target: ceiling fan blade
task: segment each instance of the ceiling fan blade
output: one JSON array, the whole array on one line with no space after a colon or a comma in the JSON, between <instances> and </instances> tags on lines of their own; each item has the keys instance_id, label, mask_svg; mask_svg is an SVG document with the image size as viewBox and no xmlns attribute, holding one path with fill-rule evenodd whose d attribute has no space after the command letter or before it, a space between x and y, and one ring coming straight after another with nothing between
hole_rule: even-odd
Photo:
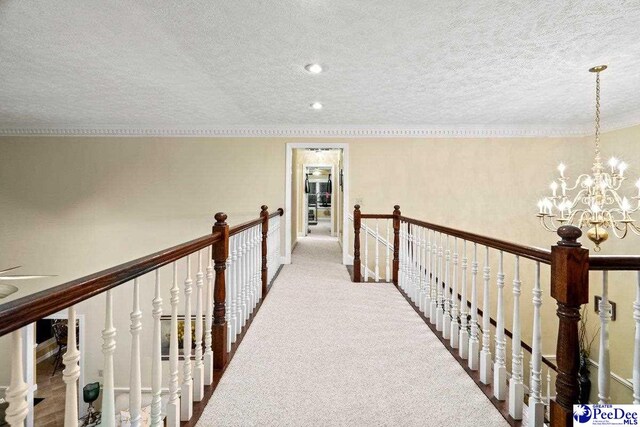
<instances>
[{"instance_id":1,"label":"ceiling fan blade","mask_svg":"<svg viewBox=\"0 0 640 427\"><path fill-rule=\"evenodd\" d=\"M33 279L49 277L57 277L54 275L2 275L4 276L0 276L0 280L18 280Z\"/></svg>"},{"instance_id":2,"label":"ceiling fan blade","mask_svg":"<svg viewBox=\"0 0 640 427\"><path fill-rule=\"evenodd\" d=\"M20 268L22 266L14 266L16 267L12 267L4 270L0 270L0 275L3 275L3 273Z\"/></svg>"}]
</instances>

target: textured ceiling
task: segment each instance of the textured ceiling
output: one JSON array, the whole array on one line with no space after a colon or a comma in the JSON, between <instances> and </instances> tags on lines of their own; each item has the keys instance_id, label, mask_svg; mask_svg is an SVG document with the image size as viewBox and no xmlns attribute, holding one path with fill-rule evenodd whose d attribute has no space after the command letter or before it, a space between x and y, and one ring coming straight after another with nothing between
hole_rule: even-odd
<instances>
[{"instance_id":1,"label":"textured ceiling","mask_svg":"<svg viewBox=\"0 0 640 427\"><path fill-rule=\"evenodd\" d=\"M117 1L71 0L43 2L0 0L0 133L89 129L146 132L242 129L372 129L384 130L411 129L488 130L499 132L576 133L590 131L593 117L594 76L586 71L590 66L606 62L610 67L602 76L603 123L610 128L640 123L640 1L540 0L355 1L351 0ZM311 62L320 62L327 72L310 76L302 67ZM308 108L311 102L321 101L326 107L319 112Z\"/></svg>"}]
</instances>

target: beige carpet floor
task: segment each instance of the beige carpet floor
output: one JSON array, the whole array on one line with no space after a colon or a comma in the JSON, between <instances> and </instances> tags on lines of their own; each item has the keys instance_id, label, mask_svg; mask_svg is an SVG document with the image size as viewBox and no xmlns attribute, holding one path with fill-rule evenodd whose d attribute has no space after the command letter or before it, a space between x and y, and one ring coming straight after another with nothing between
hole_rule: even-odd
<instances>
[{"instance_id":1,"label":"beige carpet floor","mask_svg":"<svg viewBox=\"0 0 640 427\"><path fill-rule=\"evenodd\" d=\"M300 240L293 254L293 264L284 267L230 364L197 426L505 426L506 422L395 288L389 284L352 284L341 261L340 249L336 240L325 237L308 237Z\"/></svg>"}]
</instances>

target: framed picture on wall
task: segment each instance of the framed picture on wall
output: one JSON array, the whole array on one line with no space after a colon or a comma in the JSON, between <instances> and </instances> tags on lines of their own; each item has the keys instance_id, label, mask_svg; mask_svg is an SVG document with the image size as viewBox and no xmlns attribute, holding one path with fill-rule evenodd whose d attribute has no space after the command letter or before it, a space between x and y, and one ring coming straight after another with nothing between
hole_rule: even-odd
<instances>
[{"instance_id":1,"label":"framed picture on wall","mask_svg":"<svg viewBox=\"0 0 640 427\"><path fill-rule=\"evenodd\" d=\"M171 315L164 315L160 317L161 340L161 354L162 360L169 360L170 354ZM185 320L183 315L178 315L178 348L179 360L184 360L184 322ZM195 324L196 326L195 316L192 316L191 321L191 338L192 342L191 349L191 359L195 360ZM202 328L203 334L202 339L204 348L204 333L205 329L204 324L204 315L202 321L203 323Z\"/></svg>"}]
</instances>

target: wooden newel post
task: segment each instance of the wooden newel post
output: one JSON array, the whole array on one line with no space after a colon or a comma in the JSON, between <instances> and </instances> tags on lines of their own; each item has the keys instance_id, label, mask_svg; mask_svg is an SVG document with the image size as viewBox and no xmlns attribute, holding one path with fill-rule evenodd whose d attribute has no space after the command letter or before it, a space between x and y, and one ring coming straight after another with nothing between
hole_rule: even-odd
<instances>
[{"instance_id":1,"label":"wooden newel post","mask_svg":"<svg viewBox=\"0 0 640 427\"><path fill-rule=\"evenodd\" d=\"M262 244L261 249L262 259L261 279L262 285L262 296L263 300L266 296L268 291L268 252L267 238L269 225L269 217L268 208L265 204L261 208L260 216L262 219Z\"/></svg>"},{"instance_id":2,"label":"wooden newel post","mask_svg":"<svg viewBox=\"0 0 640 427\"><path fill-rule=\"evenodd\" d=\"M361 206L356 204L354 207L354 216L353 214L354 222L354 254L353 269L354 273L353 282L361 282L362 278L361 273L360 244L361 215L360 207Z\"/></svg>"},{"instance_id":3,"label":"wooden newel post","mask_svg":"<svg viewBox=\"0 0 640 427\"><path fill-rule=\"evenodd\" d=\"M213 228L213 233L222 233L222 239L214 243L212 247L212 256L214 263L215 276L214 295L214 316L212 328L214 369L219 370L225 367L227 360L227 325L225 319L225 303L226 299L225 290L225 272L229 249L229 228L226 222L227 214L220 212L215 215L216 222Z\"/></svg>"},{"instance_id":4,"label":"wooden newel post","mask_svg":"<svg viewBox=\"0 0 640 427\"><path fill-rule=\"evenodd\" d=\"M583 234L578 227L568 225L560 227L557 232L561 239L551 250L551 295L557 302L557 315L559 319L556 356L558 369L556 381L556 397L551 403L551 423L552 427L563 426L572 426L573 404L578 404L579 390L578 372L579 368L579 331L578 324L581 318L580 311L581 305L589 302L588 282L589 268L589 250L582 248L577 239Z\"/></svg>"},{"instance_id":5,"label":"wooden newel post","mask_svg":"<svg viewBox=\"0 0 640 427\"><path fill-rule=\"evenodd\" d=\"M399 268L399 256L400 234L400 218L401 214L399 205L395 205L393 215L394 242L393 249L393 282L396 287L398 286Z\"/></svg>"}]
</instances>

